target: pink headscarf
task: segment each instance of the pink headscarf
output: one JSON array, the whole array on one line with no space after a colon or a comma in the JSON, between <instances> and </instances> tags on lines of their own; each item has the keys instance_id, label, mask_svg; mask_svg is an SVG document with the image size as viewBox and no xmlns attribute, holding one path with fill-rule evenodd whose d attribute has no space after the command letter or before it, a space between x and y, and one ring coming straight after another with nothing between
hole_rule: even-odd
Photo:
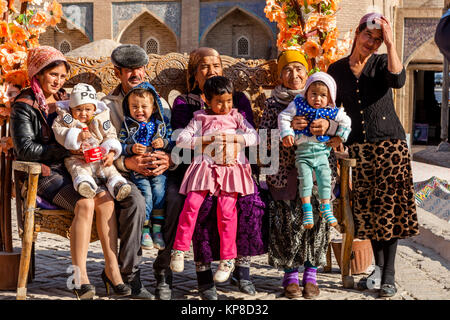
<instances>
[{"instance_id":1,"label":"pink headscarf","mask_svg":"<svg viewBox=\"0 0 450 320\"><path fill-rule=\"evenodd\" d=\"M375 28L380 28L379 23L375 21L378 20L380 20L385 17L381 14L375 12L369 13L363 16L360 20L358 27L362 25L363 23L367 23L369 25L373 25L373 26L377 25L379 26Z\"/></svg>"},{"instance_id":2,"label":"pink headscarf","mask_svg":"<svg viewBox=\"0 0 450 320\"><path fill-rule=\"evenodd\" d=\"M360 26L366 23L368 28L373 28L380 29L381 27L379 23L375 20L381 20L382 18L386 19L382 14L374 12L364 15L360 20L358 26L356 30L357 30L361 27ZM351 53L353 53L356 43L356 33L355 35L351 51Z\"/></svg>"},{"instance_id":3,"label":"pink headscarf","mask_svg":"<svg viewBox=\"0 0 450 320\"><path fill-rule=\"evenodd\" d=\"M52 63L58 61L62 61L67 62L67 61L63 54L58 50L52 47L48 46L40 46L29 50L27 60L27 64L28 76L31 84L31 88L35 95L38 103L39 108L47 117L49 107L46 102L46 99L41 86L36 76L40 71Z\"/></svg>"}]
</instances>

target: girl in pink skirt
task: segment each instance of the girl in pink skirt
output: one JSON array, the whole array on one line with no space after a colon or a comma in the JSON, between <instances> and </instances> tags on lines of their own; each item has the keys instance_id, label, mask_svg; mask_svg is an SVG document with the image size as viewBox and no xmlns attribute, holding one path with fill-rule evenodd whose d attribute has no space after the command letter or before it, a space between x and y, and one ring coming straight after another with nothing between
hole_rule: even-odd
<instances>
[{"instance_id":1,"label":"girl in pink skirt","mask_svg":"<svg viewBox=\"0 0 450 320\"><path fill-rule=\"evenodd\" d=\"M217 196L217 216L220 239L220 263L217 271L214 276L215 282L223 282L227 280L234 268L234 259L237 255L236 241L237 219L236 203L238 195L247 195L255 192L251 174L251 167L243 152L237 152L237 157L226 150L226 141L238 141L244 147L257 145L259 139L256 131L233 106L233 85L230 79L220 76L216 76L208 79L205 83L203 92L209 109L197 111L189 124L180 134L177 139L177 147L199 150L186 172L180 188L180 194L187 195L183 209L180 215L176 236L171 255L170 267L175 272L182 272L184 268L184 253L190 249L190 244L199 210L208 193Z\"/></svg>"}]
</instances>

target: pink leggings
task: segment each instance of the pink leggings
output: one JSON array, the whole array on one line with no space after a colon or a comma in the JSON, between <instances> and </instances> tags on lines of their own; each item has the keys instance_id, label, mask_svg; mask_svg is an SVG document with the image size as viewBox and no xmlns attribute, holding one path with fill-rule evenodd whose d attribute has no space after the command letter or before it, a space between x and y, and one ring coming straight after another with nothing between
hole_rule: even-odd
<instances>
[{"instance_id":1,"label":"pink leggings","mask_svg":"<svg viewBox=\"0 0 450 320\"><path fill-rule=\"evenodd\" d=\"M217 214L218 228L220 239L220 256L221 260L236 258L237 254L236 238L237 226L237 211L236 207L237 197L238 193L227 193L221 192L217 198ZM199 210L209 191L192 191L188 193L182 212L179 217L176 238L172 249L184 251L189 251L192 238Z\"/></svg>"}]
</instances>

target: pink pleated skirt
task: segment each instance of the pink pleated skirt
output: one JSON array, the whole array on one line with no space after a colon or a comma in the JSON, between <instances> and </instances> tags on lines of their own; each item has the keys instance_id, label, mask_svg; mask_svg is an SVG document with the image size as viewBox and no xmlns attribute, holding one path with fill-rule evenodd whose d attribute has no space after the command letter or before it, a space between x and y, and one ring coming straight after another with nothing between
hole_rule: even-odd
<instances>
[{"instance_id":1,"label":"pink pleated skirt","mask_svg":"<svg viewBox=\"0 0 450 320\"><path fill-rule=\"evenodd\" d=\"M239 163L233 166L218 165L213 163L207 163L210 161L204 160L199 163L198 161L193 161L190 165L185 173L180 189L179 193L186 195L191 191L209 191L210 194L214 195L218 195L219 191L223 191L229 193L238 193L241 195L247 195L255 193L252 177L251 166L247 163L243 164Z\"/></svg>"}]
</instances>

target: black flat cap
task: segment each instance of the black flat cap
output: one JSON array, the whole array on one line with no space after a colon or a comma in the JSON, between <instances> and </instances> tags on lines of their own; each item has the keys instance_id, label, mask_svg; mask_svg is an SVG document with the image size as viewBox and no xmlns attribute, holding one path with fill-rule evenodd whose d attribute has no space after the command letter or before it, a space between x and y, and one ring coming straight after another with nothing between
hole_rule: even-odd
<instances>
[{"instance_id":1,"label":"black flat cap","mask_svg":"<svg viewBox=\"0 0 450 320\"><path fill-rule=\"evenodd\" d=\"M114 49L111 55L111 61L116 67L133 69L141 67L147 65L149 60L147 53L140 47L136 45L130 44L124 44Z\"/></svg>"}]
</instances>

